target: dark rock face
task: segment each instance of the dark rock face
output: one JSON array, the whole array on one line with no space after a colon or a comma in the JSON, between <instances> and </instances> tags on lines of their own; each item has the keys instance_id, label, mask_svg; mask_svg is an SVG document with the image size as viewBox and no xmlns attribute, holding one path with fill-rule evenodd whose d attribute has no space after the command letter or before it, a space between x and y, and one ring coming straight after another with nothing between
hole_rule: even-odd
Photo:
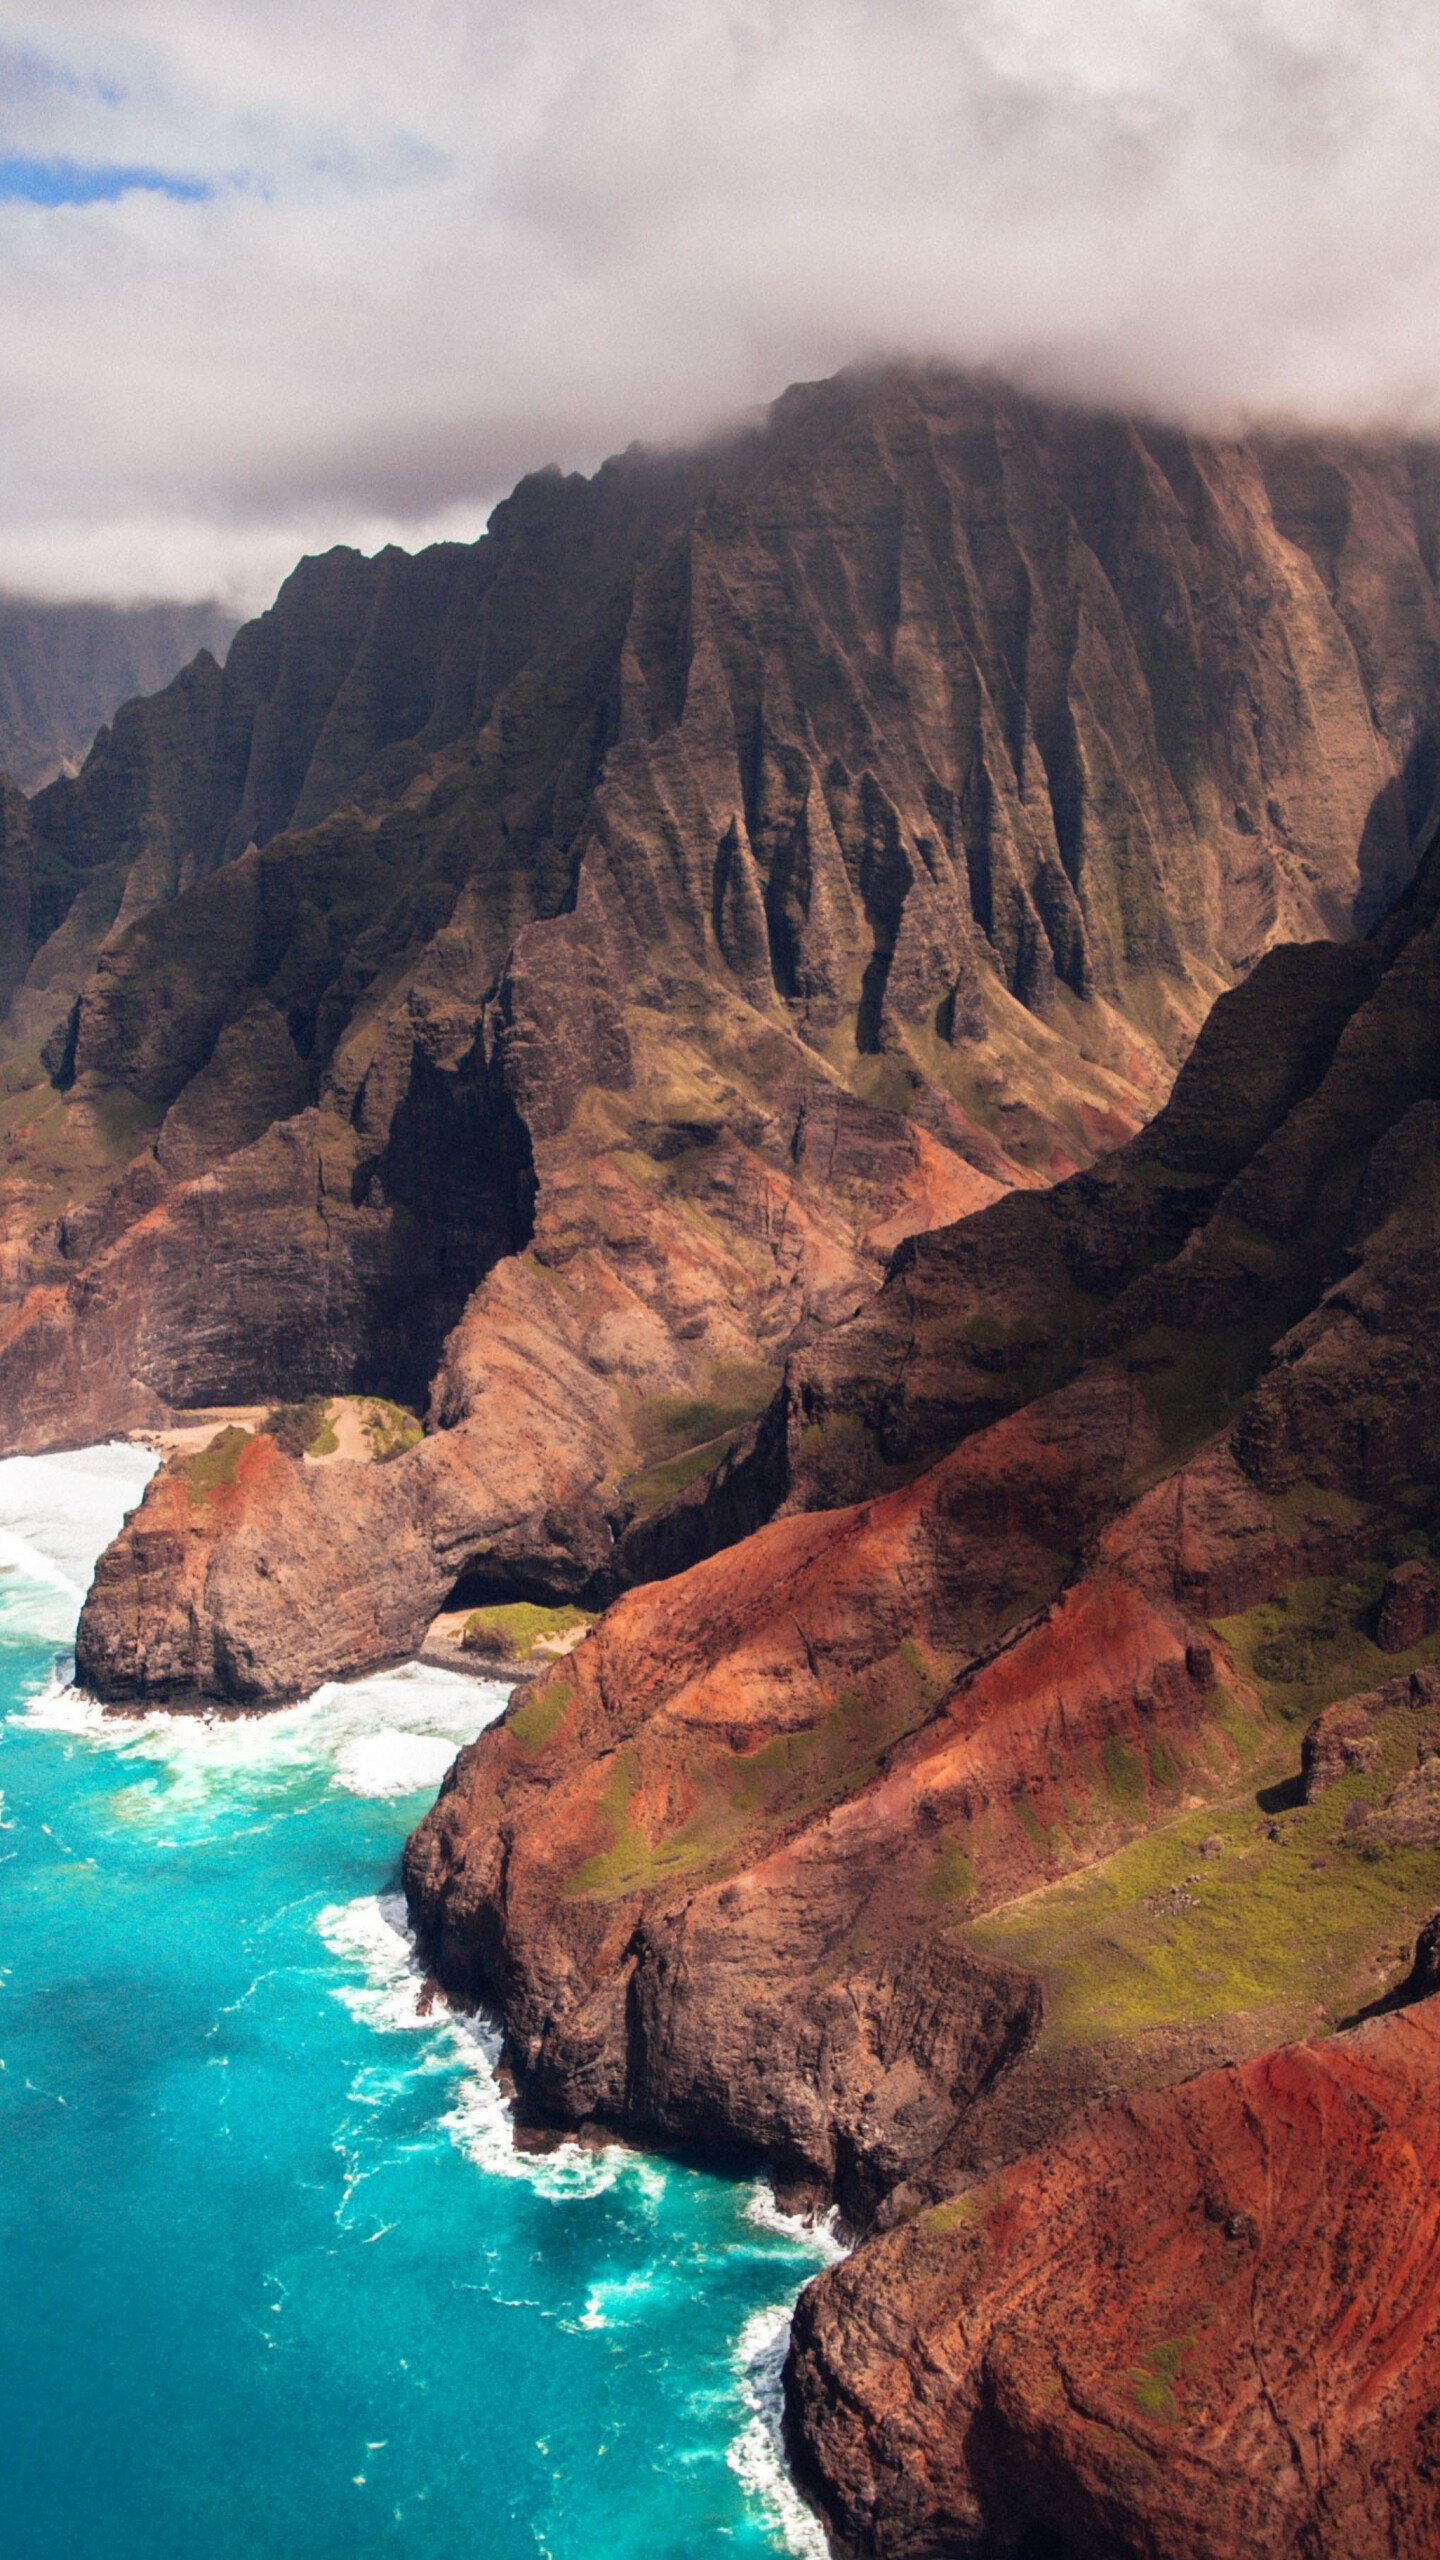
<instances>
[{"instance_id":1,"label":"dark rock face","mask_svg":"<svg viewBox=\"0 0 1440 2560\"><path fill-rule=\"evenodd\" d=\"M1307 1803L1343 1778L1373 1766L1380 1747L1373 1717L1364 1698L1356 1698L1327 1708L1307 1729L1302 1746L1302 1780Z\"/></svg>"},{"instance_id":2,"label":"dark rock face","mask_svg":"<svg viewBox=\"0 0 1440 2560\"><path fill-rule=\"evenodd\" d=\"M1440 1587L1428 1567L1416 1558L1396 1566L1387 1577L1379 1608L1376 1640L1384 1651L1396 1653L1407 1652L1440 1628Z\"/></svg>"},{"instance_id":3,"label":"dark rock face","mask_svg":"<svg viewBox=\"0 0 1440 2560\"><path fill-rule=\"evenodd\" d=\"M1420 2560L1440 2541L1440 2195L1435 2092L1440 2063L1440 2004L1432 2000L1324 2044L1297 2045L1087 2117L1063 2140L879 2240L812 2283L800 2300L786 2382L790 2436L799 2466L848 2550L889 2560L1043 2553L1046 2560L1295 2560Z\"/></svg>"},{"instance_id":4,"label":"dark rock face","mask_svg":"<svg viewBox=\"0 0 1440 2560\"><path fill-rule=\"evenodd\" d=\"M437 1448L415 1467L406 1541L434 1552L414 1591L440 1597L443 1440L500 1374L517 1400L506 1425L550 1450L538 1512L486 1497L462 1568L488 1587L554 1586L557 1511L601 1524L570 1542L568 1570L592 1595L685 1563L789 1502L839 1502L904 1474L1074 1368L1079 1326L1175 1247L1305 1081L1375 958L1368 944L1301 971L1279 1084L1253 1031L1144 1197L1067 1193L1067 1234L1013 1226L1004 1314L977 1306L965 1350L844 1384L845 1329L747 1453L737 1436L785 1359L860 1307L905 1239L1094 1162L1153 1112L1218 989L1286 934L1343 932L1409 861L1409 822L1428 802L1440 617L1428 571L1438 483L1423 453L1214 445L1069 413L935 372L848 378L788 394L757 433L691 457L624 456L587 483L542 473L517 489L480 545L307 562L229 652L119 716L78 777L41 793L6 837L5 873L33 955L11 1003L11 1039L51 1063L16 1119L0 1240L0 1409L13 1447L150 1421L176 1397L237 1398L273 1358L264 1394L371 1388L429 1403ZM201 1322L184 1266L201 1228L221 1261ZM250 1613L247 1643L281 1683L289 1644ZM964 1302L941 1251L932 1296ZM552 1376L586 1380L572 1421ZM890 1476L855 1462L873 1438Z\"/></svg>"},{"instance_id":5,"label":"dark rock face","mask_svg":"<svg viewBox=\"0 0 1440 2560\"><path fill-rule=\"evenodd\" d=\"M101 604L50 604L0 597L0 768L23 793L37 792L62 772L75 772L103 724L113 719L119 706L167 684L202 649L222 661L237 624L217 603L123 607Z\"/></svg>"},{"instance_id":6,"label":"dark rock face","mask_svg":"<svg viewBox=\"0 0 1440 2560\"><path fill-rule=\"evenodd\" d=\"M1440 1911L1427 1921L1417 1937L1412 1970L1404 1986L1404 1995L1407 2001L1427 1999L1440 1990Z\"/></svg>"},{"instance_id":7,"label":"dark rock face","mask_svg":"<svg viewBox=\"0 0 1440 2560\"><path fill-rule=\"evenodd\" d=\"M481 1735L407 1850L407 1890L440 1974L503 2015L523 2089L550 2118L674 2129L699 2121L764 2142L765 2108L741 2086L763 2081L776 2157L868 2212L894 2183L943 2192L996 2051L984 2027L921 2095L908 2057L820 2066L837 1991L863 2015L874 1974L1032 1887L1086 1865L1191 1799L1238 1785L1229 1717L1246 1684L1212 1622L1384 1551L1440 1486L1435 1080L1440 1071L1440 851L1431 851L1411 898L1357 958L1311 949L1321 996L1295 1007L1296 1051L1253 1098L1241 1166L1204 1089L1261 1041L1283 1051L1286 1023L1263 969L1227 999L1153 1126L1100 1168L1042 1195L1012 1196L900 1255L872 1307L792 1361L779 1411L804 1485L832 1442L865 1498L782 1515L690 1571L626 1597L511 1724ZM927 1456L938 1424L926 1380L947 1373L957 1335L988 1354L1018 1298L1026 1357L1000 1376L1000 1419L953 1402L947 1455L907 1471L912 1426ZM1307 1746L1308 1793L1362 1766L1383 1691L1322 1717ZM874 1375L904 1381L886 1414L804 1402L857 1333L876 1346ZM1433 1763L1371 1817L1379 1840L1426 1843L1438 1834ZM711 2073L714 2053L745 2053L745 2072ZM1046 1389L1057 1342L1074 1374ZM1399 1682L1408 1703L1432 1673Z\"/></svg>"}]
</instances>

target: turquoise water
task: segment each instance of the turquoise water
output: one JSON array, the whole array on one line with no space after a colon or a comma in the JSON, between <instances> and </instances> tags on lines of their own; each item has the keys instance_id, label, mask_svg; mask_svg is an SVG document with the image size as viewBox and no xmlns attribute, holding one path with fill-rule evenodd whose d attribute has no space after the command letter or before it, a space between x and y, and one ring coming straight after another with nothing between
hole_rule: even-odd
<instances>
[{"instance_id":1,"label":"turquoise water","mask_svg":"<svg viewBox=\"0 0 1440 2560\"><path fill-rule=\"evenodd\" d=\"M67 1692L57 1668L93 1558L141 1487L145 1460L117 1448L0 1464L0 2545L11 2560L365 2560L381 2554L651 2560L824 2551L777 2458L775 2394L788 2305L824 2249L779 2221L764 2187L616 2150L515 2155L484 2036L445 2013L421 2021L396 1885L400 1846L453 1752L504 1700L498 1688L416 1668L338 1690L276 1717L210 1725L175 1716L109 1721Z\"/></svg>"}]
</instances>

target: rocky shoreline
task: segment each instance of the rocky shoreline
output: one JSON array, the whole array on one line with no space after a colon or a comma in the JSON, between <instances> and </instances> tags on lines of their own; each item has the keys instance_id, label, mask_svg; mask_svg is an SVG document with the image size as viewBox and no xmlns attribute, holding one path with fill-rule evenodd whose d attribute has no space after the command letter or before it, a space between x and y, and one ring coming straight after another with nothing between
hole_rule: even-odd
<instances>
[{"instance_id":1,"label":"rocky shoreline","mask_svg":"<svg viewBox=\"0 0 1440 2560\"><path fill-rule=\"evenodd\" d=\"M462 1750L404 1852L405 1893L432 1981L502 2026L521 2139L743 2148L792 2204L837 2205L861 2245L804 2297L787 2389L796 2461L845 2547L873 2558L1425 2560L1440 2527L1428 2409L1440 2323L1426 2094L1440 2069L1422 1934L1440 1899L1440 852L1429 815L1440 736L1440 477L1411 454L1269 440L1223 446L1060 410L933 370L806 385L734 445L523 482L479 545L307 563L229 654L123 713L78 778L0 805L0 858L24 962L1 1040L0 1408L14 1449L134 1431L164 1460L98 1567L77 1631L77 1677L110 1707L252 1714L413 1658L514 1687L503 1716Z\"/></svg>"}]
</instances>

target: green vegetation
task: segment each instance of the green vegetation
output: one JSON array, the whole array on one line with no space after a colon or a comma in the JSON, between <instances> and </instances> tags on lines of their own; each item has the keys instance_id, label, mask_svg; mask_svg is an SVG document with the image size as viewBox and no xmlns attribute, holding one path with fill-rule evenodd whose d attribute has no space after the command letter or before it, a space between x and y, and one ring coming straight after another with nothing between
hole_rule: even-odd
<instances>
[{"instance_id":1,"label":"green vegetation","mask_svg":"<svg viewBox=\"0 0 1440 2560\"><path fill-rule=\"evenodd\" d=\"M875 1436L862 1416L840 1409L827 1412L821 1420L807 1423L800 1433L800 1452L812 1465L823 1452L829 1456L849 1457L852 1463L871 1466L879 1454Z\"/></svg>"},{"instance_id":2,"label":"green vegetation","mask_svg":"<svg viewBox=\"0 0 1440 2560\"><path fill-rule=\"evenodd\" d=\"M691 1823L662 1844L652 1844L641 1826L632 1820L631 1805L638 1772L635 1754L626 1750L618 1755L600 1800L598 1814L611 1835L608 1846L587 1859L567 1885L571 1896L611 1900L628 1892L647 1889L709 1856L709 1843L696 1835Z\"/></svg>"},{"instance_id":3,"label":"green vegetation","mask_svg":"<svg viewBox=\"0 0 1440 2560\"><path fill-rule=\"evenodd\" d=\"M301 1403L278 1406L267 1414L261 1428L290 1456L298 1458L306 1454L325 1455L332 1453L338 1445L329 1415L330 1399L323 1397L312 1397Z\"/></svg>"},{"instance_id":4,"label":"green vegetation","mask_svg":"<svg viewBox=\"0 0 1440 2560\"><path fill-rule=\"evenodd\" d=\"M1241 1615L1216 1620L1216 1627L1245 1671L1253 1678L1269 1712L1286 1721L1306 1721L1331 1701L1369 1689L1440 1654L1436 1638L1403 1657L1383 1653L1372 1640L1373 1613L1385 1580L1386 1566L1382 1560L1354 1579L1312 1579L1294 1583L1278 1598Z\"/></svg>"},{"instance_id":5,"label":"green vegetation","mask_svg":"<svg viewBox=\"0 0 1440 2560\"><path fill-rule=\"evenodd\" d=\"M1440 1847L1379 1848L1344 1828L1349 1806L1382 1802L1414 1762L1421 1718L1406 1705L1381 1718L1382 1751L1373 1769L1347 1777L1305 1807L1293 1782L1181 1813L1096 1865L1040 1889L966 1926L967 1940L1038 1970L1047 1983L1046 2042L1083 2041L1264 2007L1290 2010L1294 2022L1276 2032L1311 2029L1321 2013L1337 2024L1403 1973L1415 1930L1440 1901ZM1265 1763L1274 1778L1294 1770L1294 1739L1272 1725Z\"/></svg>"},{"instance_id":6,"label":"green vegetation","mask_svg":"<svg viewBox=\"0 0 1440 2560\"><path fill-rule=\"evenodd\" d=\"M1249 1391L1275 1337L1276 1326L1272 1316L1206 1333L1192 1333L1156 1326L1128 1345L1125 1365L1141 1376L1145 1395L1157 1419L1168 1463L1202 1444L1232 1416L1235 1407Z\"/></svg>"},{"instance_id":7,"label":"green vegetation","mask_svg":"<svg viewBox=\"0 0 1440 2560\"><path fill-rule=\"evenodd\" d=\"M958 1843L942 1838L935 1843L934 1863L923 1888L926 1899L937 1903L946 1904L968 1900L974 1889L974 1874L970 1861Z\"/></svg>"},{"instance_id":8,"label":"green vegetation","mask_svg":"<svg viewBox=\"0 0 1440 2560\"><path fill-rule=\"evenodd\" d=\"M775 1735L757 1749L728 1757L718 1773L729 1803L742 1815L789 1816L814 1810L835 1793L851 1794L875 1776L886 1751L925 1720L933 1684L918 1676L901 1651L876 1667L863 1691L844 1690L828 1713L815 1725Z\"/></svg>"},{"instance_id":9,"label":"green vegetation","mask_svg":"<svg viewBox=\"0 0 1440 2560\"><path fill-rule=\"evenodd\" d=\"M715 1467L734 1445L739 1433L730 1431L688 1450L669 1460L658 1463L626 1479L623 1488L637 1518L646 1518L689 1484Z\"/></svg>"},{"instance_id":10,"label":"green vegetation","mask_svg":"<svg viewBox=\"0 0 1440 2560\"><path fill-rule=\"evenodd\" d=\"M701 1398L674 1393L639 1401L629 1417L631 1434L643 1463L622 1485L637 1517L646 1517L687 1485L719 1463L747 1424L765 1409L780 1381L780 1372L759 1363L719 1363L712 1372L709 1392Z\"/></svg>"},{"instance_id":11,"label":"green vegetation","mask_svg":"<svg viewBox=\"0 0 1440 2560\"><path fill-rule=\"evenodd\" d=\"M631 1432L643 1457L652 1462L669 1457L745 1425L763 1410L780 1382L781 1372L758 1363L720 1363L712 1373L710 1392L701 1398L671 1393L647 1399L638 1405L631 1419Z\"/></svg>"},{"instance_id":12,"label":"green vegetation","mask_svg":"<svg viewBox=\"0 0 1440 2560\"><path fill-rule=\"evenodd\" d=\"M838 1795L853 1793L875 1775L888 1748L924 1721L936 1684L914 1646L900 1649L871 1673L865 1692L847 1690L813 1726L776 1735L754 1750L726 1754L710 1765L692 1762L687 1773L694 1806L681 1824L654 1840L631 1816L634 1755L623 1754L602 1804L613 1835L606 1849L589 1858L567 1886L569 1893L603 1898L662 1885L684 1871L722 1868L757 1817L768 1822L804 1817ZM960 1865L936 1866L963 1897L960 1852Z\"/></svg>"},{"instance_id":13,"label":"green vegetation","mask_svg":"<svg viewBox=\"0 0 1440 2560\"><path fill-rule=\"evenodd\" d=\"M233 1482L238 1461L251 1436L242 1428L232 1425L218 1433L203 1450L182 1461L190 1502L199 1504Z\"/></svg>"},{"instance_id":14,"label":"green vegetation","mask_svg":"<svg viewBox=\"0 0 1440 2560\"><path fill-rule=\"evenodd\" d=\"M1143 1770L1135 1755L1119 1735L1112 1735L1102 1744L1101 1759L1107 1789L1116 1803L1132 1818L1142 1818L1146 1805L1146 1793Z\"/></svg>"},{"instance_id":15,"label":"green vegetation","mask_svg":"<svg viewBox=\"0 0 1440 2560\"><path fill-rule=\"evenodd\" d=\"M143 1101L121 1085L106 1089L92 1100L96 1128L106 1157L111 1165L122 1163L134 1154L139 1144L158 1127L163 1116L162 1110Z\"/></svg>"},{"instance_id":16,"label":"green vegetation","mask_svg":"<svg viewBox=\"0 0 1440 2560\"><path fill-rule=\"evenodd\" d=\"M633 1818L631 1808L637 1773L635 1754L621 1752L600 1803L600 1812L611 1833L609 1845L586 1860L569 1882L567 1892L572 1896L609 1900L628 1893L654 1889L695 1868L712 1867L737 1840L741 1827L711 1778L695 1763L689 1773L698 1798L694 1812L675 1831L654 1842Z\"/></svg>"},{"instance_id":17,"label":"green vegetation","mask_svg":"<svg viewBox=\"0 0 1440 2560\"><path fill-rule=\"evenodd\" d=\"M383 1464L402 1455L424 1439L423 1426L418 1417L408 1409L385 1399L371 1398L366 1401L362 1417L362 1426L375 1463Z\"/></svg>"},{"instance_id":18,"label":"green vegetation","mask_svg":"<svg viewBox=\"0 0 1440 2560\"><path fill-rule=\"evenodd\" d=\"M472 1611L467 1619L460 1642L464 1651L522 1662L532 1657L541 1639L560 1637L594 1624L594 1615L567 1604L555 1606L519 1602L489 1605Z\"/></svg>"},{"instance_id":19,"label":"green vegetation","mask_svg":"<svg viewBox=\"0 0 1440 2560\"><path fill-rule=\"evenodd\" d=\"M921 2217L923 2228L928 2232L939 2235L978 2225L983 2219L987 2206L995 2200L998 2182L992 2177L983 2186L965 2190L926 2210Z\"/></svg>"},{"instance_id":20,"label":"green vegetation","mask_svg":"<svg viewBox=\"0 0 1440 2560\"><path fill-rule=\"evenodd\" d=\"M571 1685L558 1681L541 1692L531 1691L507 1717L505 1731L528 1753L539 1752L558 1729L573 1701L574 1691Z\"/></svg>"},{"instance_id":21,"label":"green vegetation","mask_svg":"<svg viewBox=\"0 0 1440 2560\"><path fill-rule=\"evenodd\" d=\"M1176 2416L1174 2387L1182 2361L1195 2342L1192 2335L1164 2342L1151 2351L1132 2372L1130 2378L1134 2406L1144 2415L1170 2423Z\"/></svg>"}]
</instances>

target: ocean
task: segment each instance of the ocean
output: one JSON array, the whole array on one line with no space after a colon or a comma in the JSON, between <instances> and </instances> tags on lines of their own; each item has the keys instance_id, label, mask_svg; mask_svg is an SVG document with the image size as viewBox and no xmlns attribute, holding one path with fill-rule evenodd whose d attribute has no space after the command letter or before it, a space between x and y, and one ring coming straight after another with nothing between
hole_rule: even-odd
<instances>
[{"instance_id":1,"label":"ocean","mask_svg":"<svg viewBox=\"0 0 1440 2560\"><path fill-rule=\"evenodd\" d=\"M778 2381L791 2303L834 2243L780 2218L765 2182L625 2150L515 2153L485 2025L438 2011L422 2018L397 1876L401 1846L458 1746L504 1707L501 1687L412 1664L262 1718L106 1717L70 1690L67 1648L94 1559L142 1490L151 1460L119 1445L0 1465L0 2546L12 2560L459 2560L699 2560L710 2552L823 2560L824 2537L786 2477L778 2446Z\"/></svg>"}]
</instances>

